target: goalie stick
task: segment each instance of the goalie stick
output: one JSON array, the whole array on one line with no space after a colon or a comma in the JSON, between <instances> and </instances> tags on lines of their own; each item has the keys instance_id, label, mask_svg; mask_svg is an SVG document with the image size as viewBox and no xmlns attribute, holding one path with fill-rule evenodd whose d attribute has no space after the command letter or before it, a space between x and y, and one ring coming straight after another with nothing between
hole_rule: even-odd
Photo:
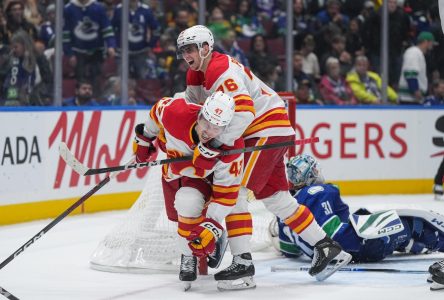
<instances>
[{"instance_id":1,"label":"goalie stick","mask_svg":"<svg viewBox=\"0 0 444 300\"><path fill-rule=\"evenodd\" d=\"M74 169L74 171L81 175L85 176L111 172L121 171L129 169L134 169L154 166L177 162L192 160L192 156L186 156L140 163L111 167L93 169L87 167L77 160L65 143L62 142L59 147L59 153L66 163ZM283 147L287 147L297 145L310 144L319 142L319 137L312 137L314 138L309 138L279 143L248 147L244 148L225 151L222 151L221 156L236 154L240 153L257 151Z\"/></svg>"},{"instance_id":2,"label":"goalie stick","mask_svg":"<svg viewBox=\"0 0 444 300\"><path fill-rule=\"evenodd\" d=\"M428 274L428 270L407 270L388 268L377 268L355 267L343 267L336 270L339 272L373 272L390 273L413 274ZM302 271L306 272L311 268L309 267L300 267L286 266L282 266L276 265L278 266L272 266L271 269L272 272L287 271Z\"/></svg>"},{"instance_id":3,"label":"goalie stick","mask_svg":"<svg viewBox=\"0 0 444 300\"><path fill-rule=\"evenodd\" d=\"M22 253L30 246L48 232L52 228L88 199L99 190L108 183L111 179L115 177L119 173L113 173L102 180L88 192L84 195L67 209L36 234L33 237L20 247L0 264L0 270L8 264L20 254ZM18 299L10 293L4 289L0 287L0 293L4 296L9 299L14 300ZM132 158L128 163L129 164L135 160Z\"/></svg>"}]
</instances>

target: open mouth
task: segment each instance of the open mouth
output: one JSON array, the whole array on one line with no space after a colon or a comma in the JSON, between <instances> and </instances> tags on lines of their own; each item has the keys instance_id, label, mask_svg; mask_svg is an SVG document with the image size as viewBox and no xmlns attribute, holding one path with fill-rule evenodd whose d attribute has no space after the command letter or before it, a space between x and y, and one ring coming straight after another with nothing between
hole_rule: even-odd
<instances>
[{"instance_id":1,"label":"open mouth","mask_svg":"<svg viewBox=\"0 0 444 300\"><path fill-rule=\"evenodd\" d=\"M191 60L186 62L188 63L190 67L194 64L194 60Z\"/></svg>"}]
</instances>

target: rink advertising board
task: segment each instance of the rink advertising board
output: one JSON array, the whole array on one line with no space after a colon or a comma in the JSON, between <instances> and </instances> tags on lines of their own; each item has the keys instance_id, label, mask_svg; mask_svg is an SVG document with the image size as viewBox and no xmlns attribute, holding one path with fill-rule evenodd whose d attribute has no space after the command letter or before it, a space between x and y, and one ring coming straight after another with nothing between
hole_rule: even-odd
<instances>
[{"instance_id":1,"label":"rink advertising board","mask_svg":"<svg viewBox=\"0 0 444 300\"><path fill-rule=\"evenodd\" d=\"M0 110L0 225L40 218L50 218L58 215L100 181L105 175L82 177L73 172L58 156L58 144L64 140L76 156L89 167L100 167L122 165L131 155L134 126L146 119L148 109L136 109L132 107L127 110L118 109L88 110ZM325 176L328 180L339 184L344 194L430 193L433 178L444 154L444 108L433 109L417 108L374 108L298 107L296 114L296 132L298 138L319 137L320 143L296 147L296 153L312 153L320 162ZM89 212L129 207L138 196L144 185L144 178L149 168L123 172L113 181L107 185L75 212Z\"/></svg>"}]
</instances>

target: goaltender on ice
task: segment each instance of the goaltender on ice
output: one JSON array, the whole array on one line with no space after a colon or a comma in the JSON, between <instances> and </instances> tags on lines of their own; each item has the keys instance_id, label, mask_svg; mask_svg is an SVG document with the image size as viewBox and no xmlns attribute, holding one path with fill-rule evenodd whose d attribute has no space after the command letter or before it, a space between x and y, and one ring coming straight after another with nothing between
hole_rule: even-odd
<instances>
[{"instance_id":1,"label":"goaltender on ice","mask_svg":"<svg viewBox=\"0 0 444 300\"><path fill-rule=\"evenodd\" d=\"M317 221L331 238L338 242L344 250L351 254L354 262L377 262L392 254L396 251L414 254L429 253L435 251L444 252L444 230L441 226L444 222L444 216L435 212L416 209L402 209L372 212L364 208L350 214L348 205L342 201L338 187L334 185L326 183L316 160L311 155L304 154L290 158L287 164L287 171L290 181L293 186L292 192L299 203L307 206L313 213ZM311 257L314 249L291 231L286 224L278 218L272 221L269 227L274 246L286 256L292 258L305 254ZM429 269L431 276L428 281L432 282L431 290L444 289L444 262L433 264Z\"/></svg>"},{"instance_id":2,"label":"goaltender on ice","mask_svg":"<svg viewBox=\"0 0 444 300\"><path fill-rule=\"evenodd\" d=\"M246 67L230 56L213 51L214 40L211 31L205 26L197 25L182 31L177 40L178 57L184 59L190 67L187 72L185 98L190 103L200 103L209 95L220 90L235 100L235 110L233 118L225 130L207 145L212 149L216 149L222 145L233 146L236 140L243 137L246 147L270 144L294 140L296 134L290 124L285 104L278 94L259 79ZM237 203L225 220L233 262L228 268L215 274L215 278L221 285L238 279L249 278L250 282L245 285L230 286L226 288L240 288L253 287L252 278L255 272L251 254L250 243L252 231L252 219L248 210L247 189L252 191L256 199L261 201L268 210L283 220L294 231L314 248L315 253L310 274L320 280L327 278L341 265L347 264L351 256L342 250L339 245L328 237L315 221L311 212L306 206L298 204L288 192L288 184L286 179L284 159L287 148L276 149L244 154L244 169ZM332 268L326 268L327 264L334 259L340 263Z\"/></svg>"}]
</instances>

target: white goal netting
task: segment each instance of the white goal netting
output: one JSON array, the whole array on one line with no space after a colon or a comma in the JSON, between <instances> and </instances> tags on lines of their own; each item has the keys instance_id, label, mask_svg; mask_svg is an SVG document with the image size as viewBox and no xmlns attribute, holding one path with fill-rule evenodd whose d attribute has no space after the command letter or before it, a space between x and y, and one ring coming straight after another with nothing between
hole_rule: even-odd
<instances>
[{"instance_id":1,"label":"white goal netting","mask_svg":"<svg viewBox=\"0 0 444 300\"><path fill-rule=\"evenodd\" d=\"M175 271L178 267L180 255L177 249L177 224L168 220L165 210L161 179L161 166L151 167L148 173L146 185L138 199L128 211L121 224L116 224L115 228L105 236L91 256L90 264L93 269L112 272L146 273ZM249 206L250 211L253 216L253 230L252 245L253 251L258 251L272 245L268 236L268 225L273 217L263 206L259 201L252 199ZM164 158L166 154L159 152L158 160Z\"/></svg>"}]
</instances>

